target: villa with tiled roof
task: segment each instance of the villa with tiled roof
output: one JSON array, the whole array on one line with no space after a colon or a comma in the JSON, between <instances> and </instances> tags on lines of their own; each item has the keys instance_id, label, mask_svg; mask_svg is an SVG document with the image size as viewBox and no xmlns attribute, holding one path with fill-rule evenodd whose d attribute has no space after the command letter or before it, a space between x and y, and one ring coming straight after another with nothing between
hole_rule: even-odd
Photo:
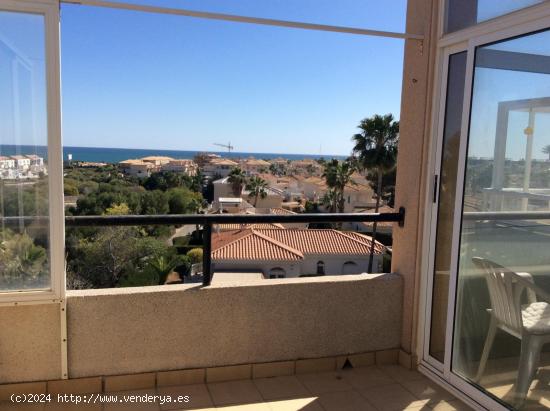
<instances>
[{"instance_id":1,"label":"villa with tiled roof","mask_svg":"<svg viewBox=\"0 0 550 411\"><path fill-rule=\"evenodd\" d=\"M359 233L338 231L333 229L297 229L265 228L257 226L252 226L239 230L219 232L213 236L212 250L212 259L217 273L222 276L224 272L259 272L266 278L285 278L321 275L359 274L367 271L372 241L371 237ZM374 270L381 265L385 247L377 241L374 248Z\"/></svg>"}]
</instances>

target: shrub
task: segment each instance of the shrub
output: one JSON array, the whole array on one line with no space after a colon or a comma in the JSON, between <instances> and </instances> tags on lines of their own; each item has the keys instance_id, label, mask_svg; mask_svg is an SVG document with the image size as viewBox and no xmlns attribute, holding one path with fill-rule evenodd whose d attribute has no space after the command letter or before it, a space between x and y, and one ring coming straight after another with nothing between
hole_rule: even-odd
<instances>
[{"instance_id":1,"label":"shrub","mask_svg":"<svg viewBox=\"0 0 550 411\"><path fill-rule=\"evenodd\" d=\"M200 248L194 248L187 252L187 256L189 257L191 263L193 264L202 262L203 256L203 250Z\"/></svg>"}]
</instances>

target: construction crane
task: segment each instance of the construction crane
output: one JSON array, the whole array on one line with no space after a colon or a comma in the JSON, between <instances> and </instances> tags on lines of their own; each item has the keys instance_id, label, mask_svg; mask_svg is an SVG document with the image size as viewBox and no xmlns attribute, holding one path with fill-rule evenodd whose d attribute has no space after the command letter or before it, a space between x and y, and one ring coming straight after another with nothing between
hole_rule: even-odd
<instances>
[{"instance_id":1,"label":"construction crane","mask_svg":"<svg viewBox=\"0 0 550 411\"><path fill-rule=\"evenodd\" d=\"M223 147L227 149L229 153L234 149L234 146L231 145L231 142L230 142L226 145L227 144L214 143L215 146L218 146Z\"/></svg>"}]
</instances>

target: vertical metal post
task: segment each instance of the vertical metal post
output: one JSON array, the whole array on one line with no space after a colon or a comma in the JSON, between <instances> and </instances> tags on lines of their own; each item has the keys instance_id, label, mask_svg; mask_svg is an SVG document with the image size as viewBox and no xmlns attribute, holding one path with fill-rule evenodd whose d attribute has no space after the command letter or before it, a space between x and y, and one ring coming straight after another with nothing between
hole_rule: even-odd
<instances>
[{"instance_id":1,"label":"vertical metal post","mask_svg":"<svg viewBox=\"0 0 550 411\"><path fill-rule=\"evenodd\" d=\"M205 222L203 229L203 286L209 286L211 282L212 277L211 266L212 236L212 224L209 222Z\"/></svg>"}]
</instances>

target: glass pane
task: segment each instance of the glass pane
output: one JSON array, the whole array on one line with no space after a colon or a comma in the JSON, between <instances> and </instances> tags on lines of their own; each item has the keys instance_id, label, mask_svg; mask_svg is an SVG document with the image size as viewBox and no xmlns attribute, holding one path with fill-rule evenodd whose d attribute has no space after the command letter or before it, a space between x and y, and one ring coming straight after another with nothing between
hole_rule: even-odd
<instances>
[{"instance_id":1,"label":"glass pane","mask_svg":"<svg viewBox=\"0 0 550 411\"><path fill-rule=\"evenodd\" d=\"M527 397L526 407L547 405L550 398L548 384L543 382L550 362L549 349L538 345L550 339L550 324L547 317L550 306L543 292L528 291L536 285L541 290L550 291L550 220L539 212L550 212L550 32L546 31L478 48L476 54L469 145L466 167L457 296L457 305L452 366L454 371L506 403L517 407ZM505 212L518 212L515 218L498 215ZM495 339L491 339L493 329L497 330ZM474 214L479 211L492 213L484 215ZM484 348L489 360L483 361Z\"/></svg>"},{"instance_id":2,"label":"glass pane","mask_svg":"<svg viewBox=\"0 0 550 411\"><path fill-rule=\"evenodd\" d=\"M439 177L440 181L434 268L431 327L430 336L430 355L442 362L444 360L448 294L452 238L459 146L461 132L466 62L466 51L449 56L449 62L446 107Z\"/></svg>"},{"instance_id":3,"label":"glass pane","mask_svg":"<svg viewBox=\"0 0 550 411\"><path fill-rule=\"evenodd\" d=\"M348 157L354 146L353 137L361 120L375 113L390 113L399 118L404 40L244 24L63 4L62 44L63 78L64 183L66 212L75 216L111 214L183 214L200 212L249 213L251 208L270 214L280 213L283 206L294 212L304 211L306 198L310 211L323 210L328 202L322 163L315 160ZM181 257L188 260L187 252L202 246L200 226L126 228L66 228L67 288L98 288L149 285L165 281L156 270ZM375 204L368 176L353 174L358 183L345 192L345 210L365 211ZM224 178L237 167L268 182L269 194L257 198L246 184L229 184ZM189 265L178 272L183 281L194 280L203 269ZM393 173L384 180L384 200L392 201ZM378 240L391 242L391 227L378 225ZM352 229L369 234L372 225L363 224ZM304 275L317 274L316 266L304 268ZM390 260L376 254L373 266ZM377 56L378 64L368 64L370 56ZM108 264L114 252L117 256L116 264ZM245 263L247 269L263 270ZM291 275L300 275L296 268Z\"/></svg>"},{"instance_id":4,"label":"glass pane","mask_svg":"<svg viewBox=\"0 0 550 411\"><path fill-rule=\"evenodd\" d=\"M448 0L447 5L445 28L445 32L448 33L472 26L478 23L494 18L543 2L545 0L501 0L497 1L491 0Z\"/></svg>"},{"instance_id":5,"label":"glass pane","mask_svg":"<svg viewBox=\"0 0 550 411\"><path fill-rule=\"evenodd\" d=\"M116 0L126 3L201 11L263 18L285 20L322 24L404 32L405 28L407 0L393 0L389 8L385 2L362 0L273 0L269 1L247 0Z\"/></svg>"},{"instance_id":6,"label":"glass pane","mask_svg":"<svg viewBox=\"0 0 550 411\"><path fill-rule=\"evenodd\" d=\"M34 217L48 217L47 141L46 118L45 57L44 16L0 11L0 196L0 214L2 222L0 229L0 291L50 288L49 263L49 231L47 225L40 224ZM17 217L31 217L28 221Z\"/></svg>"}]
</instances>

